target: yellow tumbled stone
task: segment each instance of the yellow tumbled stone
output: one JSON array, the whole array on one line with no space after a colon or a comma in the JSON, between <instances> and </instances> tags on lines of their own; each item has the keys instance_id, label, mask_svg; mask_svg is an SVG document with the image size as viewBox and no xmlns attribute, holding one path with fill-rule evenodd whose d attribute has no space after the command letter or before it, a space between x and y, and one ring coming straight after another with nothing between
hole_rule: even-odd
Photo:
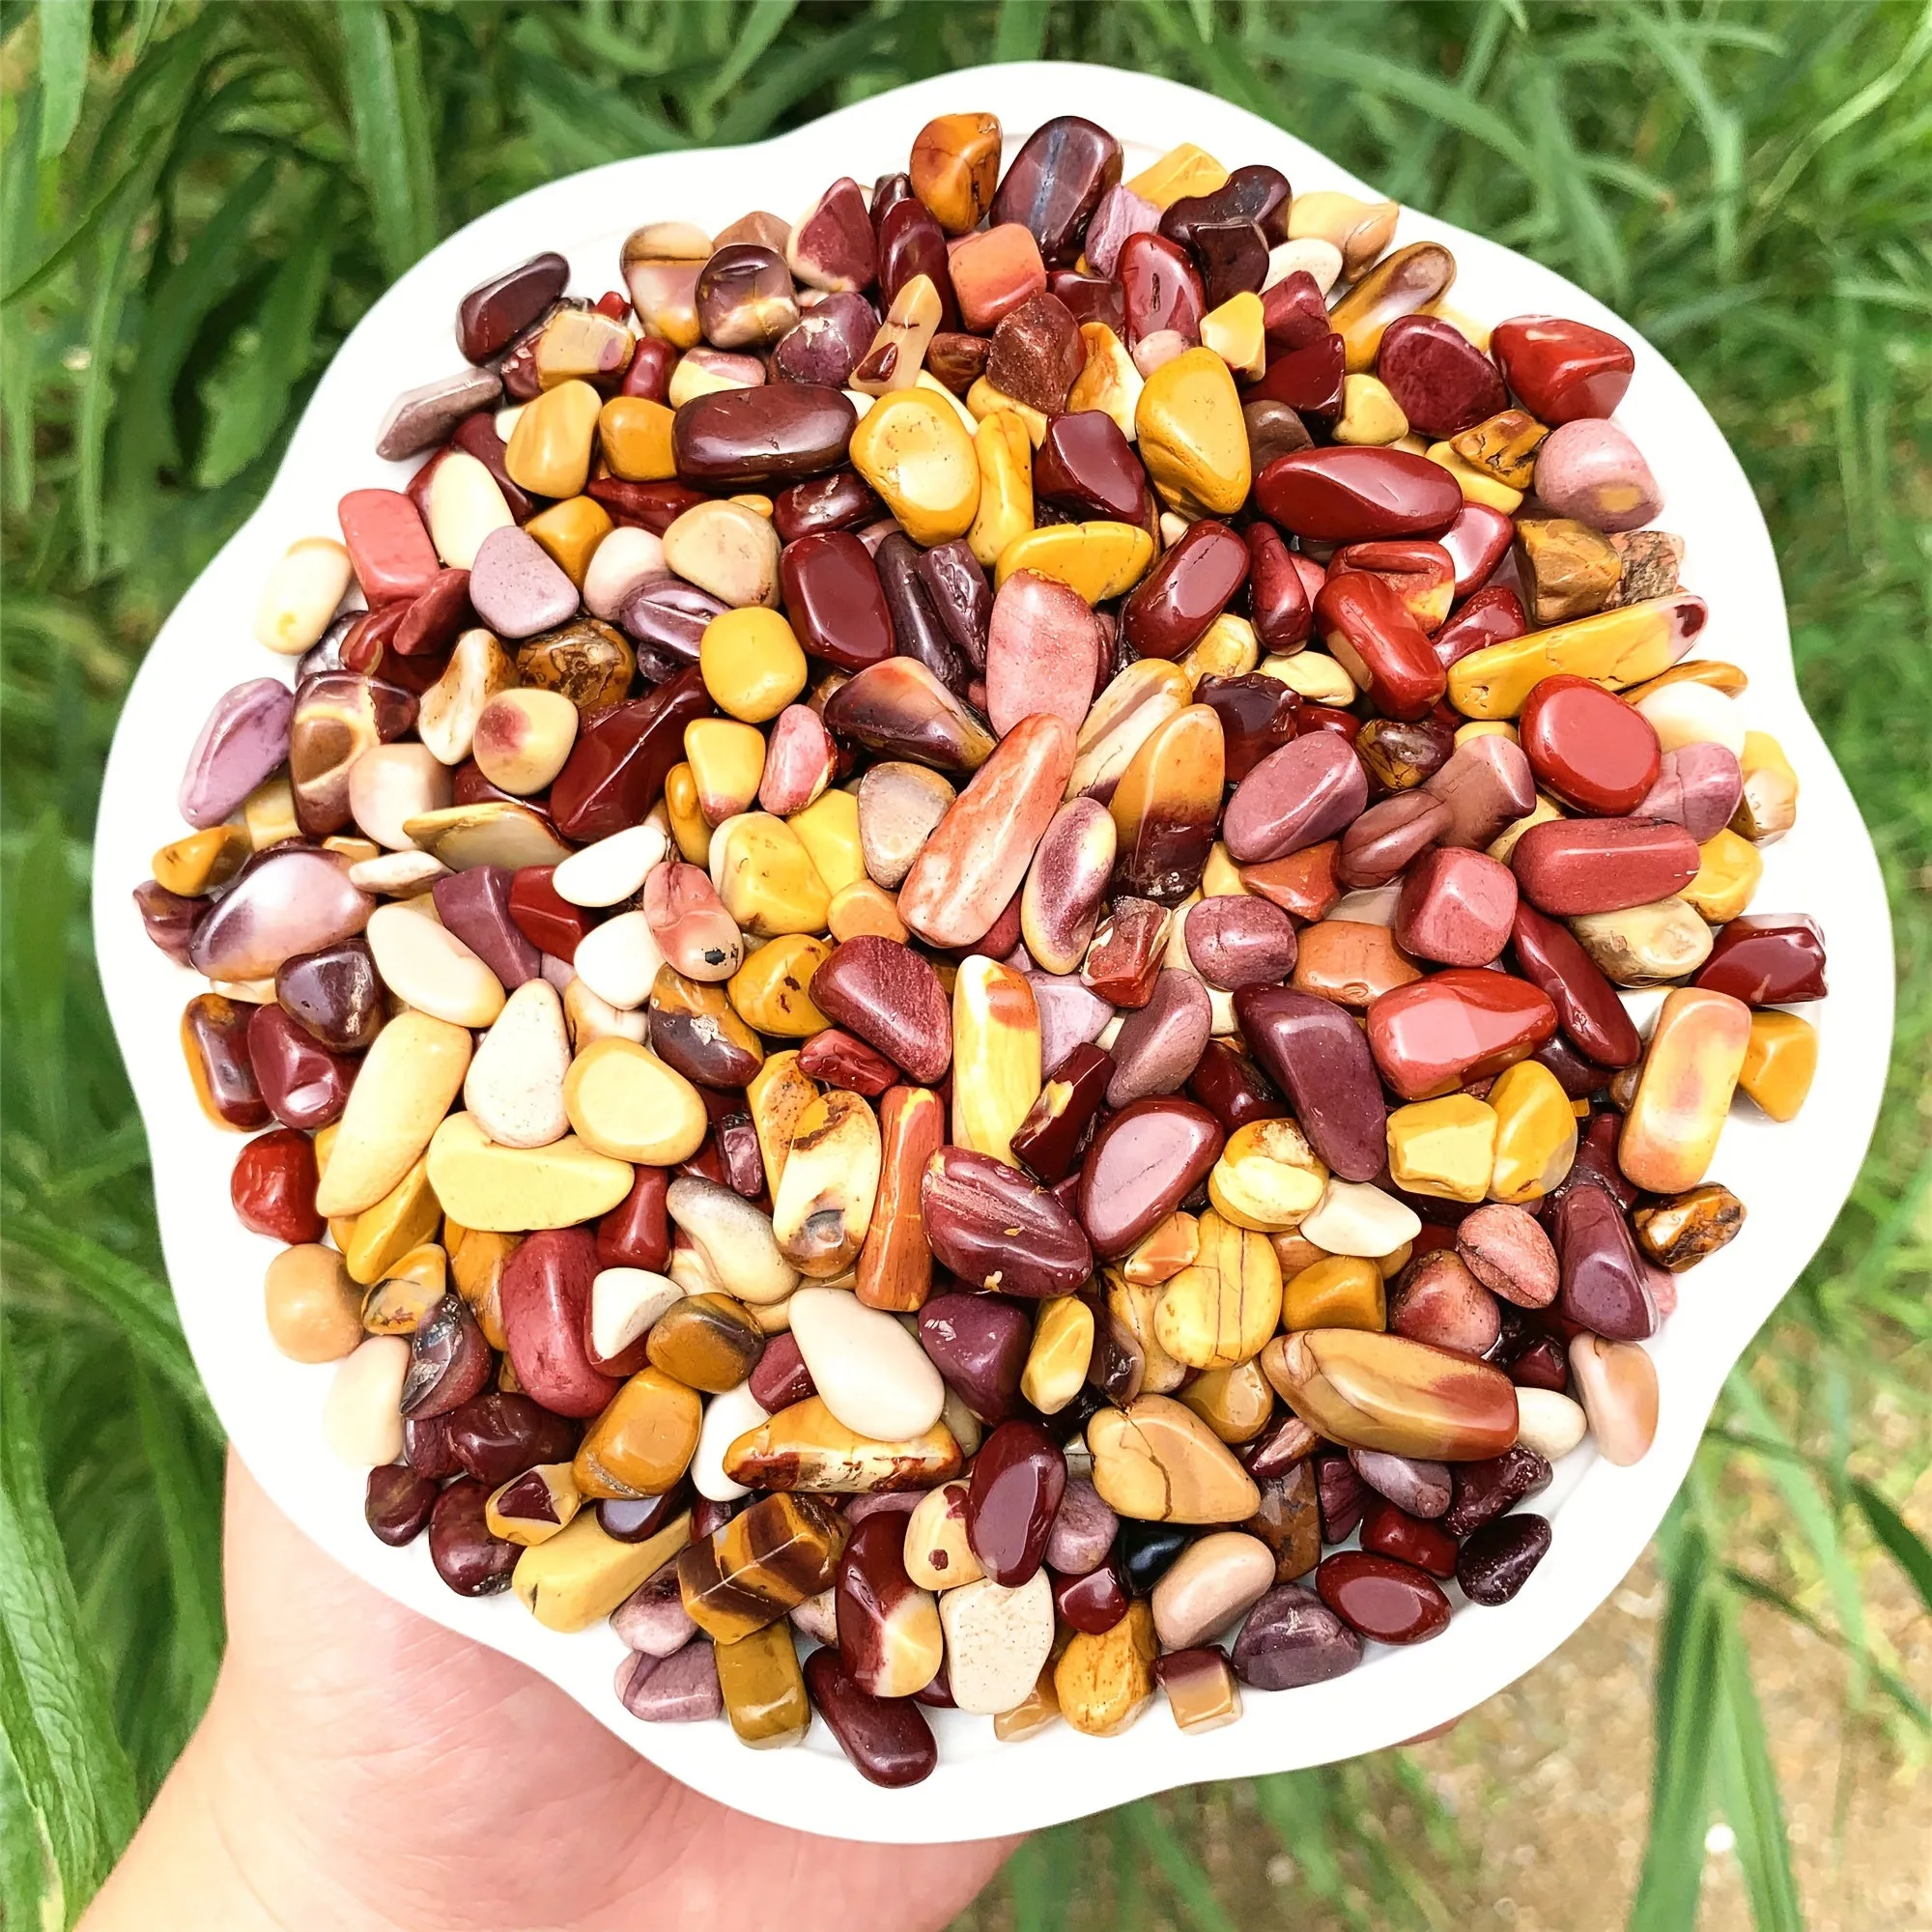
<instances>
[{"instance_id":1,"label":"yellow tumbled stone","mask_svg":"<svg viewBox=\"0 0 1932 1932\"><path fill-rule=\"evenodd\" d=\"M1678 623L1680 599L1669 597L1639 602L1577 619L1471 652L1450 668L1448 701L1466 718L1515 719L1537 683L1558 673L1583 676L1610 691L1622 691L1659 673L1683 654L1684 639Z\"/></svg>"},{"instance_id":2,"label":"yellow tumbled stone","mask_svg":"<svg viewBox=\"0 0 1932 1932\"><path fill-rule=\"evenodd\" d=\"M554 504L529 520L524 527L581 590L593 553L615 526L606 509L591 497L579 495Z\"/></svg>"},{"instance_id":3,"label":"yellow tumbled stone","mask_svg":"<svg viewBox=\"0 0 1932 1932\"><path fill-rule=\"evenodd\" d=\"M607 1618L639 1585L679 1553L690 1542L691 1515L687 1509L642 1542L614 1539L603 1527L596 1510L582 1509L562 1530L525 1549L511 1575L512 1589L540 1625L563 1633L581 1632Z\"/></svg>"},{"instance_id":4,"label":"yellow tumbled stone","mask_svg":"<svg viewBox=\"0 0 1932 1932\"><path fill-rule=\"evenodd\" d=\"M995 565L995 585L1003 585L1015 571L1023 569L1068 585L1092 606L1121 596L1137 583L1153 557L1153 540L1147 530L1112 520L1085 523L1055 525L1033 529L1012 541L1000 553Z\"/></svg>"},{"instance_id":5,"label":"yellow tumbled stone","mask_svg":"<svg viewBox=\"0 0 1932 1932\"><path fill-rule=\"evenodd\" d=\"M1425 452L1427 458L1446 469L1456 480L1466 502L1474 502L1511 514L1519 508L1523 499L1523 493L1505 484L1486 471L1468 463L1456 452L1448 440L1428 443Z\"/></svg>"},{"instance_id":6,"label":"yellow tumbled stone","mask_svg":"<svg viewBox=\"0 0 1932 1932\"><path fill-rule=\"evenodd\" d=\"M1260 662L1260 645L1250 621L1233 612L1224 612L1213 620L1200 638L1178 662L1192 690L1203 678L1241 676L1255 671Z\"/></svg>"},{"instance_id":7,"label":"yellow tumbled stone","mask_svg":"<svg viewBox=\"0 0 1932 1932\"><path fill-rule=\"evenodd\" d=\"M668 774L665 784L666 814L673 839L684 862L708 867L711 829L700 810L696 781L688 763L679 763Z\"/></svg>"},{"instance_id":8,"label":"yellow tumbled stone","mask_svg":"<svg viewBox=\"0 0 1932 1932\"><path fill-rule=\"evenodd\" d=\"M1265 1234L1235 1223L1211 1208L1199 1217L1199 1257L1162 1286L1153 1311L1154 1335L1163 1350L1190 1368L1212 1371L1253 1358L1275 1331L1281 1316L1283 1284L1278 1260Z\"/></svg>"},{"instance_id":9,"label":"yellow tumbled stone","mask_svg":"<svg viewBox=\"0 0 1932 1932\"><path fill-rule=\"evenodd\" d=\"M1514 743L1519 741L1520 735L1516 726L1506 720L1473 720L1460 726L1454 734L1454 744L1460 746L1477 737L1493 735L1505 737Z\"/></svg>"},{"instance_id":10,"label":"yellow tumbled stone","mask_svg":"<svg viewBox=\"0 0 1932 1932\"><path fill-rule=\"evenodd\" d=\"M358 1213L384 1198L420 1156L463 1084L472 1050L469 1029L407 1009L385 1025L362 1059L318 1189L316 1208L326 1218ZM478 1224L459 1213L469 1226Z\"/></svg>"},{"instance_id":11,"label":"yellow tumbled stone","mask_svg":"<svg viewBox=\"0 0 1932 1932\"><path fill-rule=\"evenodd\" d=\"M713 881L724 904L743 931L764 938L824 931L831 894L793 824L763 812L746 812L719 827L714 834L710 863Z\"/></svg>"},{"instance_id":12,"label":"yellow tumbled stone","mask_svg":"<svg viewBox=\"0 0 1932 1932\"><path fill-rule=\"evenodd\" d=\"M823 940L801 933L774 939L750 952L743 966L727 983L727 995L733 1008L755 1032L781 1037L806 1037L829 1028L830 1022L809 997L810 980L833 951Z\"/></svg>"},{"instance_id":13,"label":"yellow tumbled stone","mask_svg":"<svg viewBox=\"0 0 1932 1932\"><path fill-rule=\"evenodd\" d=\"M972 440L979 481L979 496L967 541L976 559L984 567L993 567L1004 550L1035 527L1035 511L1032 479L1032 443L1025 424L1013 411L1000 411L981 418Z\"/></svg>"},{"instance_id":14,"label":"yellow tumbled stone","mask_svg":"<svg viewBox=\"0 0 1932 1932\"><path fill-rule=\"evenodd\" d=\"M1151 1605L1143 1598L1132 1603L1124 1616L1102 1634L1075 1631L1053 1668L1053 1685L1061 1714L1074 1729L1095 1737L1111 1737L1128 1728L1152 1702L1154 1687L1152 1667L1158 1649Z\"/></svg>"},{"instance_id":15,"label":"yellow tumbled stone","mask_svg":"<svg viewBox=\"0 0 1932 1932\"><path fill-rule=\"evenodd\" d=\"M1042 1301L1021 1379L1021 1391L1026 1400L1042 1414L1051 1414L1065 1406L1083 1387L1092 1355L1095 1327L1092 1306L1074 1294Z\"/></svg>"},{"instance_id":16,"label":"yellow tumbled stone","mask_svg":"<svg viewBox=\"0 0 1932 1932\"><path fill-rule=\"evenodd\" d=\"M1282 1324L1289 1330L1319 1328L1352 1328L1381 1333L1386 1325L1384 1276L1376 1260L1331 1255L1299 1269L1284 1285Z\"/></svg>"},{"instance_id":17,"label":"yellow tumbled stone","mask_svg":"<svg viewBox=\"0 0 1932 1932\"><path fill-rule=\"evenodd\" d=\"M1238 395L1227 364L1210 349L1193 347L1162 365L1147 380L1136 407L1136 427L1141 457L1161 497L1181 514L1227 516L1241 508L1252 481L1249 444Z\"/></svg>"},{"instance_id":18,"label":"yellow tumbled stone","mask_svg":"<svg viewBox=\"0 0 1932 1932\"><path fill-rule=\"evenodd\" d=\"M1044 412L995 387L987 377L980 376L969 387L963 405L969 419L976 424L997 413L1011 413L1024 425L1032 448L1037 450L1043 441L1050 420Z\"/></svg>"},{"instance_id":19,"label":"yellow tumbled stone","mask_svg":"<svg viewBox=\"0 0 1932 1932\"><path fill-rule=\"evenodd\" d=\"M1795 825L1800 786L1798 777L1777 740L1769 733L1747 729L1739 760L1744 781L1742 798L1731 821L1730 829L1759 844L1774 842Z\"/></svg>"},{"instance_id":20,"label":"yellow tumbled stone","mask_svg":"<svg viewBox=\"0 0 1932 1932\"><path fill-rule=\"evenodd\" d=\"M568 498L581 493L588 479L592 448L604 399L588 383L572 379L539 395L523 407L505 450L504 466L512 480L530 494L552 498Z\"/></svg>"},{"instance_id":21,"label":"yellow tumbled stone","mask_svg":"<svg viewBox=\"0 0 1932 1932\"><path fill-rule=\"evenodd\" d=\"M1253 380L1262 377L1265 365L1264 310L1260 295L1242 291L1204 316L1200 326L1201 343L1220 355L1234 373Z\"/></svg>"},{"instance_id":22,"label":"yellow tumbled stone","mask_svg":"<svg viewBox=\"0 0 1932 1932\"><path fill-rule=\"evenodd\" d=\"M684 736L686 762L695 782L698 810L707 824L716 828L728 819L749 812L755 801L765 760L765 736L755 725L731 719L706 718L688 723Z\"/></svg>"},{"instance_id":23,"label":"yellow tumbled stone","mask_svg":"<svg viewBox=\"0 0 1932 1932\"><path fill-rule=\"evenodd\" d=\"M1321 650L1305 649L1295 653L1269 657L1257 668L1261 673L1276 678L1308 701L1346 707L1353 702L1359 694L1350 674L1337 660Z\"/></svg>"},{"instance_id":24,"label":"yellow tumbled stone","mask_svg":"<svg viewBox=\"0 0 1932 1932\"><path fill-rule=\"evenodd\" d=\"M1195 144L1183 142L1173 148L1124 185L1128 189L1164 211L1176 201L1185 196L1212 194L1227 184L1230 172L1218 160Z\"/></svg>"},{"instance_id":25,"label":"yellow tumbled stone","mask_svg":"<svg viewBox=\"0 0 1932 1932\"><path fill-rule=\"evenodd\" d=\"M1550 1192L1571 1170L1577 1144L1577 1116L1555 1074L1532 1060L1510 1066L1492 1085L1487 1100L1495 1115L1494 1159L1487 1189L1491 1200L1518 1205L1527 1204Z\"/></svg>"},{"instance_id":26,"label":"yellow tumbled stone","mask_svg":"<svg viewBox=\"0 0 1932 1932\"><path fill-rule=\"evenodd\" d=\"M1065 410L1069 413L1095 411L1108 414L1129 442L1136 440L1135 410L1145 382L1126 346L1105 323L1092 322L1080 326L1080 335L1086 359L1069 391Z\"/></svg>"},{"instance_id":27,"label":"yellow tumbled stone","mask_svg":"<svg viewBox=\"0 0 1932 1932\"><path fill-rule=\"evenodd\" d=\"M668 480L676 476L670 433L675 412L665 405L643 397L617 396L603 404L598 420L599 443L611 475L627 481L645 482Z\"/></svg>"},{"instance_id":28,"label":"yellow tumbled stone","mask_svg":"<svg viewBox=\"0 0 1932 1932\"><path fill-rule=\"evenodd\" d=\"M1471 1203L1482 1200L1488 1189L1494 1159L1497 1120L1493 1107L1462 1094L1398 1107L1386 1118L1390 1177L1397 1186L1411 1193Z\"/></svg>"},{"instance_id":29,"label":"yellow tumbled stone","mask_svg":"<svg viewBox=\"0 0 1932 1932\"><path fill-rule=\"evenodd\" d=\"M1396 443L1409 433L1407 418L1384 384L1372 374L1346 374L1343 384L1343 407L1332 431L1334 441L1362 446L1382 446Z\"/></svg>"},{"instance_id":30,"label":"yellow tumbled stone","mask_svg":"<svg viewBox=\"0 0 1932 1932\"><path fill-rule=\"evenodd\" d=\"M1691 882L1680 889L1680 895L1709 923L1721 925L1742 915L1749 906L1763 875L1764 861L1754 844L1727 827L1720 830L1699 847L1700 868Z\"/></svg>"},{"instance_id":31,"label":"yellow tumbled stone","mask_svg":"<svg viewBox=\"0 0 1932 1932\"><path fill-rule=\"evenodd\" d=\"M1241 879L1239 869L1222 841L1217 840L1212 847L1203 872L1200 891L1204 898L1228 895L1250 895L1249 890Z\"/></svg>"},{"instance_id":32,"label":"yellow tumbled stone","mask_svg":"<svg viewBox=\"0 0 1932 1932\"><path fill-rule=\"evenodd\" d=\"M754 725L774 719L804 691L809 675L808 662L789 622L780 612L756 607L728 611L707 624L699 643L699 668L708 696L732 718Z\"/></svg>"},{"instance_id":33,"label":"yellow tumbled stone","mask_svg":"<svg viewBox=\"0 0 1932 1932\"><path fill-rule=\"evenodd\" d=\"M878 400L853 431L848 453L852 465L882 498L915 543L928 548L965 535L972 526L979 501L980 480L975 445L952 412L918 387L896 391Z\"/></svg>"},{"instance_id":34,"label":"yellow tumbled stone","mask_svg":"<svg viewBox=\"0 0 1932 1932\"><path fill-rule=\"evenodd\" d=\"M708 1120L696 1089L681 1074L638 1043L615 1035L597 1040L576 1055L564 1078L563 1101L570 1123L586 1148L615 1160L668 1167L692 1156L704 1138Z\"/></svg>"},{"instance_id":35,"label":"yellow tumbled stone","mask_svg":"<svg viewBox=\"0 0 1932 1932\"><path fill-rule=\"evenodd\" d=\"M1796 1117L1808 1094L1818 1065L1818 1030L1801 1015L1768 1008L1752 1013L1745 1058L1738 1087L1774 1121L1787 1122Z\"/></svg>"},{"instance_id":36,"label":"yellow tumbled stone","mask_svg":"<svg viewBox=\"0 0 1932 1932\"><path fill-rule=\"evenodd\" d=\"M1208 1177L1209 1199L1220 1215L1238 1226L1264 1232L1291 1232L1321 1202L1330 1175L1294 1120L1283 1119L1248 1122L1230 1136Z\"/></svg>"},{"instance_id":37,"label":"yellow tumbled stone","mask_svg":"<svg viewBox=\"0 0 1932 1932\"><path fill-rule=\"evenodd\" d=\"M803 844L828 894L834 896L867 880L859 827L858 800L853 793L833 787L784 821ZM812 931L825 930L823 923Z\"/></svg>"},{"instance_id":38,"label":"yellow tumbled stone","mask_svg":"<svg viewBox=\"0 0 1932 1932\"><path fill-rule=\"evenodd\" d=\"M155 881L170 892L192 898L213 890L231 879L254 850L247 833L241 825L222 824L188 834L156 850L150 864Z\"/></svg>"},{"instance_id":39,"label":"yellow tumbled stone","mask_svg":"<svg viewBox=\"0 0 1932 1932\"><path fill-rule=\"evenodd\" d=\"M283 840L301 837L301 829L295 808L293 788L286 772L270 776L249 792L241 809L244 827L253 850L261 851Z\"/></svg>"},{"instance_id":40,"label":"yellow tumbled stone","mask_svg":"<svg viewBox=\"0 0 1932 1932\"><path fill-rule=\"evenodd\" d=\"M952 1143L1016 1167L1009 1141L1040 1094L1042 1073L1040 1020L1031 984L1022 973L976 952L960 963L952 991Z\"/></svg>"},{"instance_id":41,"label":"yellow tumbled stone","mask_svg":"<svg viewBox=\"0 0 1932 1932\"><path fill-rule=\"evenodd\" d=\"M358 1214L343 1253L350 1278L365 1288L388 1276L407 1254L433 1239L442 1211L428 1176L425 1158L416 1160L399 1182L381 1200Z\"/></svg>"},{"instance_id":42,"label":"yellow tumbled stone","mask_svg":"<svg viewBox=\"0 0 1932 1932\"><path fill-rule=\"evenodd\" d=\"M492 1233L520 1233L570 1226L598 1217L626 1198L635 1177L630 1163L596 1151L573 1134L539 1150L511 1149L489 1141L482 1127L468 1112L452 1115L439 1127L428 1152L429 1178L439 1199L471 1230Z\"/></svg>"}]
</instances>

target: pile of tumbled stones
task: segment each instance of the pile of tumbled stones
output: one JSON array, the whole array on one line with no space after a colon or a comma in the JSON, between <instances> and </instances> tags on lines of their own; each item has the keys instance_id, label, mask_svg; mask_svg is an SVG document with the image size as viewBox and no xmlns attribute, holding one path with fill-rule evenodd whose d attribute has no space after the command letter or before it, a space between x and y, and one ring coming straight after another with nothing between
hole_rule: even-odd
<instances>
[{"instance_id":1,"label":"pile of tumbled stones","mask_svg":"<svg viewBox=\"0 0 1932 1932\"><path fill-rule=\"evenodd\" d=\"M1119 141L1077 116L1039 127L1004 168L998 120L959 112L924 128L902 173L832 183L799 218L640 226L621 249L622 291L586 300L554 252L505 270L458 304L462 372L396 399L376 446L414 474L341 497L339 534L296 541L263 589L255 636L294 665L221 696L187 761L177 838L134 896L155 944L212 981L183 1014L187 1065L210 1118L242 1133L231 1199L245 1226L283 1244L266 1274L269 1333L298 1362L334 1363L327 1438L367 1480L367 1522L469 1596L509 1589L552 1631L611 1623L627 1647L616 1694L643 1720L726 1719L750 1745L801 1740L815 1710L867 1778L910 1784L937 1761L925 1706L984 1715L1009 1740L1055 1721L1111 1735L1164 1692L1182 1730L1232 1720L1240 1693L1317 1682L1521 1590L1551 1541L1530 1499L1586 1435L1615 1464L1646 1454L1660 1403L1647 1339L1746 1208L1706 1176L1735 1092L1784 1121L1809 1087L1825 960L1810 919L1747 911L1799 787L1776 742L1744 726L1739 668L1686 657L1705 622L1644 458L1611 417L1635 369L1627 344L1577 320L1460 314L1449 248L1393 242L1399 212L1179 147L1126 182Z\"/></svg>"}]
</instances>

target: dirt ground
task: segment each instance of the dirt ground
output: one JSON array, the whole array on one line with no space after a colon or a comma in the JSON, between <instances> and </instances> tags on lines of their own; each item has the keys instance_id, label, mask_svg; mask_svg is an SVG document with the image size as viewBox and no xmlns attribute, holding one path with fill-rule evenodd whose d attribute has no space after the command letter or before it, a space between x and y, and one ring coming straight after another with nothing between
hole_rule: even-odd
<instances>
[{"instance_id":1,"label":"dirt ground","mask_svg":"<svg viewBox=\"0 0 1932 1932\"><path fill-rule=\"evenodd\" d=\"M1465 1719L1452 1735L1413 1749L1441 1798L1456 1813L1474 1861L1462 1903L1469 1925L1508 1932L1614 1932L1625 1924L1644 1845L1651 1752L1649 1696L1653 1649L1665 1599L1647 1557L1602 1608L1555 1656ZM1774 1611L1750 1607L1744 1623L1785 1809L1809 1932L1927 1932L1932 1926L1932 1771L1922 1738L1916 1750L1886 1733L1870 1701L1863 1720L1843 1717L1845 1663L1840 1653ZM1932 1627L1898 1573L1882 1567L1867 1579L1872 1628L1892 1645L1905 1677L1922 1696L1932 1690ZM1739 1872L1719 1830L1713 1832L1701 1924L1711 1932L1744 1932L1751 1920Z\"/></svg>"}]
</instances>

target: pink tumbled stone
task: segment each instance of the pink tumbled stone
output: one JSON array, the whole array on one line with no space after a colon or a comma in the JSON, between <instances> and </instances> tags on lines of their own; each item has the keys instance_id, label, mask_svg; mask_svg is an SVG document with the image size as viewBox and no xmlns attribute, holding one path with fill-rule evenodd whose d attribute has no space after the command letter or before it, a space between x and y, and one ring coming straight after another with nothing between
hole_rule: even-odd
<instances>
[{"instance_id":1,"label":"pink tumbled stone","mask_svg":"<svg viewBox=\"0 0 1932 1932\"><path fill-rule=\"evenodd\" d=\"M1499 956L1509 938L1518 904L1518 882L1508 867L1479 851L1437 846L1422 855L1408 869L1397 906L1393 928L1398 946L1414 956L1447 965L1470 967L1486 965Z\"/></svg>"},{"instance_id":2,"label":"pink tumbled stone","mask_svg":"<svg viewBox=\"0 0 1932 1932\"><path fill-rule=\"evenodd\" d=\"M1090 707L1100 657L1100 630L1093 610L1079 594L1065 585L1022 569L1008 579L995 597L991 613L986 673L988 717L996 733L1003 737L1025 717L1043 711L1057 716L1076 734Z\"/></svg>"},{"instance_id":3,"label":"pink tumbled stone","mask_svg":"<svg viewBox=\"0 0 1932 1932\"><path fill-rule=\"evenodd\" d=\"M807 704L794 703L781 713L770 732L758 794L759 809L782 818L804 810L826 789L837 764L836 747L818 713Z\"/></svg>"}]
</instances>

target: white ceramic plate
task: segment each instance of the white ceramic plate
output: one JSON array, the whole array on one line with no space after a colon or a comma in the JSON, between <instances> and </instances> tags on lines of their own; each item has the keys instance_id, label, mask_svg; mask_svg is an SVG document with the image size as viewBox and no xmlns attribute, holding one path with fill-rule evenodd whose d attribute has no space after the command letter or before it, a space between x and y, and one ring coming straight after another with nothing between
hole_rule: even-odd
<instances>
[{"instance_id":1,"label":"white ceramic plate","mask_svg":"<svg viewBox=\"0 0 1932 1932\"><path fill-rule=\"evenodd\" d=\"M802 1748L750 1757L724 1723L646 1726L623 1713L611 1683L622 1647L607 1627L568 1637L542 1630L510 1596L467 1601L439 1582L424 1547L384 1548L362 1521L363 1475L335 1463L323 1444L319 1416L331 1369L294 1365L275 1352L261 1319L260 1280L276 1245L239 1227L226 1189L240 1137L212 1127L195 1103L177 1040L181 1008L202 982L151 947L128 896L177 827L173 804L185 756L215 696L241 679L292 669L251 640L253 606L269 567L295 537L335 531L335 501L353 486L399 486L413 466L382 464L370 450L392 394L456 368L451 317L463 291L544 247L568 255L577 293L619 287L618 245L643 220L687 217L714 232L753 207L788 213L843 173L865 181L904 165L915 132L937 112L988 108L1001 116L1009 152L1041 121L1071 108L1103 123L1125 143L1129 176L1179 140L1194 140L1228 163L1278 164L1295 187L1375 192L1290 135L1208 95L1148 75L1046 63L976 70L897 90L757 147L626 160L548 185L484 216L433 250L373 307L324 376L266 501L190 589L161 630L131 691L106 771L96 846L96 943L114 1024L149 1133L164 1250L193 1356L238 1450L277 1504L345 1566L418 1612L528 1662L668 1773L735 1807L811 1832L902 1842L967 1839L1047 1825L1186 1782L1316 1765L1388 1746L1454 1718L1526 1672L1577 1629L1635 1561L1684 1475L1725 1374L1824 1236L1852 1183L1877 1113L1890 1037L1893 963L1877 862L1847 788L1799 700L1774 552L1744 473L1687 383L1617 317L1559 276L1480 238L1405 211L1396 240L1441 239L1458 257L1457 307L1487 323L1532 310L1571 315L1614 330L1635 346L1637 373L1620 415L1666 492L1662 525L1686 537L1685 582L1711 605L1699 650L1748 669L1747 718L1781 740L1804 783L1798 829L1768 850L1758 909L1812 912L1830 943L1832 997L1810 1010L1823 1035L1818 1080L1798 1122L1777 1128L1740 1103L1713 1170L1750 1208L1742 1236L1682 1281L1682 1304L1655 1342L1662 1414L1654 1449L1636 1467L1613 1468L1579 1449L1537 1506L1555 1517L1554 1547L1518 1598L1504 1608L1461 1608L1441 1639L1407 1651L1376 1646L1352 1675L1289 1693L1248 1692L1242 1721L1200 1738L1179 1735L1162 1707L1119 1739L1094 1741L1059 1724L1020 1745L998 1745L986 1720L935 1712L941 1762L927 1782L886 1792L862 1783L818 1720Z\"/></svg>"}]
</instances>

